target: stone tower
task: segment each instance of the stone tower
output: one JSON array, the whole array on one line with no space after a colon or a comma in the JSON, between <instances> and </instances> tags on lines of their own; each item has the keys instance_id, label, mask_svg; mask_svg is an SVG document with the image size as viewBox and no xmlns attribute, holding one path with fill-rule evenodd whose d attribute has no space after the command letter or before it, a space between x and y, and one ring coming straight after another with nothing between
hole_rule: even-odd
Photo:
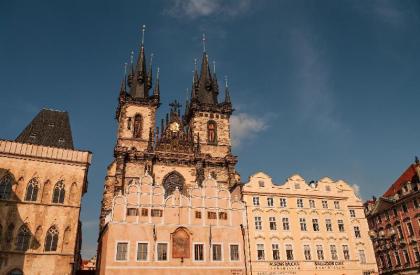
<instances>
[{"instance_id":1,"label":"stone tower","mask_svg":"<svg viewBox=\"0 0 420 275\"><path fill-rule=\"evenodd\" d=\"M229 120L233 110L229 94L228 87L225 88L225 97L222 103L218 102L219 89L216 74L210 70L207 52L203 52L201 69L199 73L196 64L193 78L191 100L186 102L185 113L181 116L181 106L176 100L170 104L171 108L169 113L160 123L159 128L156 124L156 112L160 105L159 69L153 86L151 61L146 65L145 48L142 41L136 65L132 64L127 77L122 81L116 115L118 126L117 141L114 150L114 161L109 165L105 182L100 221L100 226L104 226L111 211L113 198L119 194L124 194L129 183L147 175L152 177L154 184L163 185L167 197L177 188L181 193L187 194L189 189L196 184L201 185L204 179L210 176L227 188L235 187L239 176L234 168L238 160L231 153L230 127Z\"/></svg>"}]
</instances>

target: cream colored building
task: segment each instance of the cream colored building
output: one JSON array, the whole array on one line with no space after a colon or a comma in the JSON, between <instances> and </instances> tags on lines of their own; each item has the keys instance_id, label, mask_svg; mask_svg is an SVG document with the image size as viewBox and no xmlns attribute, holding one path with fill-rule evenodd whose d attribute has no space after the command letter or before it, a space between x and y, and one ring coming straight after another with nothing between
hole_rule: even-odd
<instances>
[{"instance_id":1,"label":"cream colored building","mask_svg":"<svg viewBox=\"0 0 420 275\"><path fill-rule=\"evenodd\" d=\"M87 191L87 174L91 159L91 152L74 150L68 116L66 112L43 109L26 128L15 141L0 140L0 274L15 275L23 274L32 275L58 274L62 275L73 274L80 263L80 224L79 220L82 195Z\"/></svg>"},{"instance_id":2,"label":"cream colored building","mask_svg":"<svg viewBox=\"0 0 420 275\"><path fill-rule=\"evenodd\" d=\"M364 213L362 202L355 194L352 188L344 181L334 181L329 178L324 178L316 182L307 183L298 175L294 175L281 185L274 184L269 176L260 172L250 177L249 182L243 186L243 199L246 205L249 233L249 246L248 257L250 270L256 275L299 274L355 274L361 275L374 274L378 271L371 241L368 232L368 226Z\"/></svg>"}]
</instances>

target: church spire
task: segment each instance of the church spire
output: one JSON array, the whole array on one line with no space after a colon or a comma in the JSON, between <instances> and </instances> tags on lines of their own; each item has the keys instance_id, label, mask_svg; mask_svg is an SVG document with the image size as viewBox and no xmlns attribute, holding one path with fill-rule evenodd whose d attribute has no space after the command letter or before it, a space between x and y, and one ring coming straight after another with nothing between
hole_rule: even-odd
<instances>
[{"instance_id":1,"label":"church spire","mask_svg":"<svg viewBox=\"0 0 420 275\"><path fill-rule=\"evenodd\" d=\"M226 103L231 104L231 100L229 91L228 82L228 78L229 77L225 76L225 96L224 103Z\"/></svg>"},{"instance_id":2,"label":"church spire","mask_svg":"<svg viewBox=\"0 0 420 275\"><path fill-rule=\"evenodd\" d=\"M153 96L158 97L160 96L160 92L159 81L160 68L158 66L157 71L156 78L154 86L153 95Z\"/></svg>"},{"instance_id":3,"label":"church spire","mask_svg":"<svg viewBox=\"0 0 420 275\"><path fill-rule=\"evenodd\" d=\"M133 82L131 86L131 90L130 92L131 96L135 99L145 98L149 98L148 97L147 76L146 63L144 43L145 25L143 25L142 30L142 37L140 51L137 61L137 63L134 72Z\"/></svg>"},{"instance_id":4,"label":"church spire","mask_svg":"<svg viewBox=\"0 0 420 275\"><path fill-rule=\"evenodd\" d=\"M154 54L152 53L150 57L149 68L149 70L147 76L147 81L146 85L148 90L152 87L152 68L153 58Z\"/></svg>"}]
</instances>

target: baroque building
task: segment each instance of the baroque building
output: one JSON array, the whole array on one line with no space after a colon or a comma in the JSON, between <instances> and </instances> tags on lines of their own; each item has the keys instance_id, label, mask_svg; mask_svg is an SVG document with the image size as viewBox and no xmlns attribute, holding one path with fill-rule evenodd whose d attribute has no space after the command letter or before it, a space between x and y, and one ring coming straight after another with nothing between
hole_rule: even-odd
<instances>
[{"instance_id":1,"label":"baroque building","mask_svg":"<svg viewBox=\"0 0 420 275\"><path fill-rule=\"evenodd\" d=\"M229 120L233 110L227 86L223 103L218 101L219 87L215 73L211 72L207 53L203 51L200 72L195 65L190 101L185 103L185 112L181 116L181 105L176 101L170 104L170 112L157 126L156 114L160 104L159 70L154 81L152 75L152 66L146 64L145 46L142 42L136 65L132 64L128 75L121 84L116 115L118 126L117 140L114 150L114 161L109 165L105 182L100 219L100 232L97 261L99 274L125 274L129 269L132 273L142 271L154 274L245 274L244 245L246 226L246 217L240 195L239 176L234 168L238 160L232 155Z\"/></svg>"},{"instance_id":2,"label":"baroque building","mask_svg":"<svg viewBox=\"0 0 420 275\"><path fill-rule=\"evenodd\" d=\"M71 130L67 112L42 109L15 140L0 140L0 274L14 275L25 274L37 275L44 274L73 274L80 263L81 231L81 224L79 220L82 196L87 190L87 175L92 156L90 152L74 149Z\"/></svg>"},{"instance_id":3,"label":"baroque building","mask_svg":"<svg viewBox=\"0 0 420 275\"><path fill-rule=\"evenodd\" d=\"M417 157L415 163L411 164L404 172L388 189L381 197L370 200L365 203L365 209L370 229L370 235L372 239L377 260L380 274L420 274L420 246L419 248L420 235L420 163Z\"/></svg>"},{"instance_id":4,"label":"baroque building","mask_svg":"<svg viewBox=\"0 0 420 275\"><path fill-rule=\"evenodd\" d=\"M282 185L274 184L269 176L260 172L250 177L249 182L245 184L242 191L246 209L249 233L249 248L247 256L252 274L262 275L293 274L355 274L361 275L376 274L377 268L371 241L368 232L368 225L364 214L362 201L355 194L352 188L344 181L334 181L329 178L324 178L316 182L306 183L303 178L298 175L293 175Z\"/></svg>"}]
</instances>

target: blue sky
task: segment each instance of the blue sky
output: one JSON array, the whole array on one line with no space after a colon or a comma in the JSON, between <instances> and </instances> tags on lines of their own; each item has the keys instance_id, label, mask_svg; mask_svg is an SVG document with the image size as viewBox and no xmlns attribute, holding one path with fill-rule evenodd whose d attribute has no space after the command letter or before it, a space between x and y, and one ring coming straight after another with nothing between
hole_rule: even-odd
<instances>
[{"instance_id":1,"label":"blue sky","mask_svg":"<svg viewBox=\"0 0 420 275\"><path fill-rule=\"evenodd\" d=\"M194 58L201 58L201 35L206 32L209 58L215 61L219 80L228 75L232 100L236 111L232 121L235 154L239 156L238 168L244 181L253 173L261 170L270 174L275 182L281 183L292 174L299 173L308 181L326 176L358 185L363 199L382 194L387 188L420 153L418 113L420 100L420 3L416 1L334 1L197 0L135 1L0 1L0 137L13 140L42 107L69 111L76 148L91 150L94 156L89 175L89 189L83 200L83 257L91 257L95 251L98 219L106 167L112 161L116 130L115 111L120 80L131 50L138 51L141 25L147 25L145 40L147 54L154 53L154 64L161 68L161 100L159 120L167 110L167 103L176 98L184 102L191 81Z\"/></svg>"}]
</instances>

